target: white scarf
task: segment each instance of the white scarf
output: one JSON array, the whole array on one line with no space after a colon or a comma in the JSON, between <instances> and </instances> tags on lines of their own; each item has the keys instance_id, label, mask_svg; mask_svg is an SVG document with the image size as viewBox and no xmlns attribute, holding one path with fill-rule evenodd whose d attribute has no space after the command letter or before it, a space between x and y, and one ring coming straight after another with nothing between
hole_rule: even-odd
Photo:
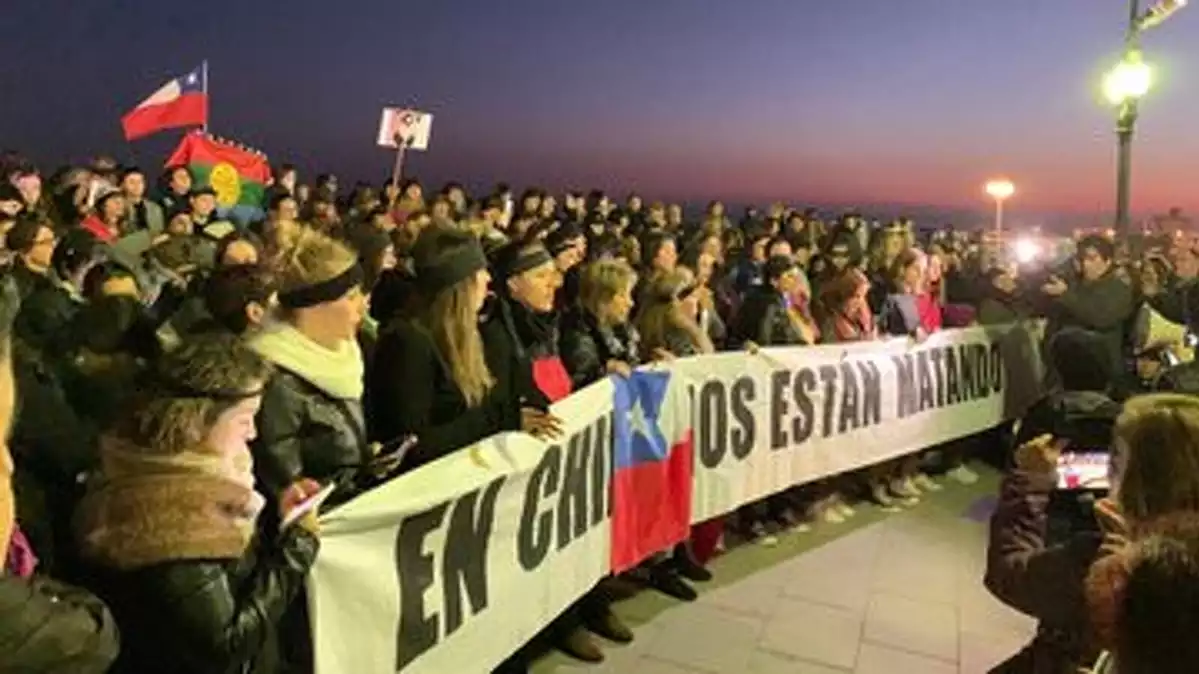
<instances>
[{"instance_id":1,"label":"white scarf","mask_svg":"<svg viewBox=\"0 0 1199 674\"><path fill-rule=\"evenodd\" d=\"M264 358L278 366L302 378L331 397L338 399L360 401L363 394L364 365L362 355L356 339L344 340L336 350L330 350L313 341L289 324L281 323L264 330L250 340L250 347Z\"/></svg>"}]
</instances>

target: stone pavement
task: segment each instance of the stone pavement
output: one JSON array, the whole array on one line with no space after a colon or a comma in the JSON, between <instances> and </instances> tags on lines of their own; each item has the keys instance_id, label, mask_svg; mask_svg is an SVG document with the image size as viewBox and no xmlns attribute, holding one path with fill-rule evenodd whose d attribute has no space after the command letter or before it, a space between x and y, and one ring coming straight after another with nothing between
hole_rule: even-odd
<instances>
[{"instance_id":1,"label":"stone pavement","mask_svg":"<svg viewBox=\"0 0 1199 674\"><path fill-rule=\"evenodd\" d=\"M819 525L812 533L786 533L775 547L751 545L738 548L711 563L716 580L699 586L699 600L686 605L649 590L616 606L615 611L635 629L636 642L624 647L603 642L608 659L601 665L586 665L557 654L545 657L533 667L534 674L566 673L613 674L982 674L1024 645L1032 634L1033 621L997 603L982 586L988 500L995 491L998 476L988 472L977 486L966 487L946 482L944 492L925 497L920 505L903 513L887 514L869 506L860 506L858 515L845 525Z\"/></svg>"}]
</instances>

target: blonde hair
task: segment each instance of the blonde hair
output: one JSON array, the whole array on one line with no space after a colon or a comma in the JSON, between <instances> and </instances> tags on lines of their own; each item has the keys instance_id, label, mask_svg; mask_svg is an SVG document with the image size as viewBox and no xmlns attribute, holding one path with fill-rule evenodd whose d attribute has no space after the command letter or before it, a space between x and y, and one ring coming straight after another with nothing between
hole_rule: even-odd
<instances>
[{"instance_id":1,"label":"blonde hair","mask_svg":"<svg viewBox=\"0 0 1199 674\"><path fill-rule=\"evenodd\" d=\"M598 319L604 315L604 310L618 295L631 289L637 281L637 274L627 262L617 259L602 259L587 265L580 274L579 299L580 306Z\"/></svg>"},{"instance_id":2,"label":"blonde hair","mask_svg":"<svg viewBox=\"0 0 1199 674\"><path fill-rule=\"evenodd\" d=\"M475 279L472 275L428 297L418 320L419 324L431 337L441 357L448 365L451 377L465 399L467 406L472 408L480 405L494 387L496 382L486 362L478 315L472 296ZM469 231L456 227L434 226L421 233L419 256L435 259L452 255L464 246L477 245Z\"/></svg>"},{"instance_id":3,"label":"blonde hair","mask_svg":"<svg viewBox=\"0 0 1199 674\"><path fill-rule=\"evenodd\" d=\"M1120 473L1118 499L1122 514L1134 521L1142 521L1178 510L1199 510L1199 399L1187 395L1164 393L1137 397L1128 402L1114 429Z\"/></svg>"},{"instance_id":4,"label":"blonde hair","mask_svg":"<svg viewBox=\"0 0 1199 674\"><path fill-rule=\"evenodd\" d=\"M651 353L657 349L670 350L668 336L671 332L685 334L696 354L713 353L714 349L711 341L694 319L683 313L678 294L694 283L694 275L686 267L678 267L672 271L656 275L651 281L645 294L646 302L638 313L637 326L644 348Z\"/></svg>"},{"instance_id":5,"label":"blonde hair","mask_svg":"<svg viewBox=\"0 0 1199 674\"><path fill-rule=\"evenodd\" d=\"M302 226L281 233L278 242L279 250L273 264L280 294L312 286L336 278L358 263L357 255L345 244L307 226Z\"/></svg>"}]
</instances>

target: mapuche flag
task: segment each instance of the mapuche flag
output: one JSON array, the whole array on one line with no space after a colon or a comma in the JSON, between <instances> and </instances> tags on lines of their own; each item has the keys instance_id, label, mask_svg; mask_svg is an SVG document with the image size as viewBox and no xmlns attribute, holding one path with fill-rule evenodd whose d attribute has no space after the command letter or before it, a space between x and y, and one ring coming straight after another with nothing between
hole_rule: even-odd
<instances>
[{"instance_id":1,"label":"mapuche flag","mask_svg":"<svg viewBox=\"0 0 1199 674\"><path fill-rule=\"evenodd\" d=\"M215 190L218 206L224 209L246 208L262 209L265 187L270 178L270 171L266 155L216 139L202 132L187 134L166 163L167 167L188 166L196 186L208 186Z\"/></svg>"}]
</instances>

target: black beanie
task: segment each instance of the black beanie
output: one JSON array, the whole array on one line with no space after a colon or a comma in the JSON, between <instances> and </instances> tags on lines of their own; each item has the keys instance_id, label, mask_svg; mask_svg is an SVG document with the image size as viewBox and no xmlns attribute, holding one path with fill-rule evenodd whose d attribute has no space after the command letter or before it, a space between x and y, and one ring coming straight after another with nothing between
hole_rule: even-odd
<instances>
[{"instance_id":1,"label":"black beanie","mask_svg":"<svg viewBox=\"0 0 1199 674\"><path fill-rule=\"evenodd\" d=\"M1065 327L1051 338L1049 345L1050 364L1058 375L1063 388L1068 391L1102 391L1108 387L1112 377L1114 366L1107 343L1103 336L1095 332L1076 327Z\"/></svg>"}]
</instances>

